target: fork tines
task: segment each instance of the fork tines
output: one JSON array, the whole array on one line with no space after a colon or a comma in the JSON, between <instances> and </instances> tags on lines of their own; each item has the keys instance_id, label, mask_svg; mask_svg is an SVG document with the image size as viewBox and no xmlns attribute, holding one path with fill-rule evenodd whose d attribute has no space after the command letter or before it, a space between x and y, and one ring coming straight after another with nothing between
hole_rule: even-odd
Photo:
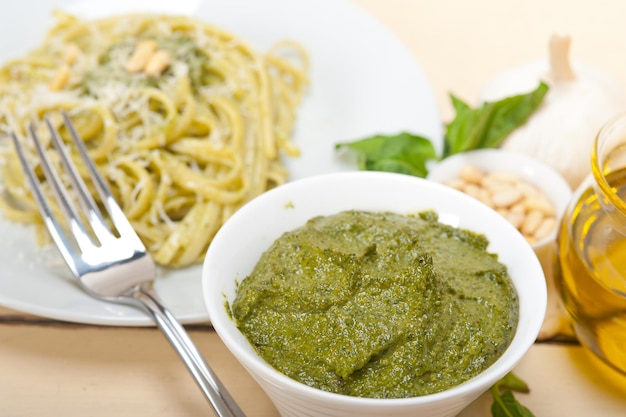
<instances>
[{"instance_id":1,"label":"fork tines","mask_svg":"<svg viewBox=\"0 0 626 417\"><path fill-rule=\"evenodd\" d=\"M62 167L70 181L69 188L63 181L59 173L55 168L32 122L28 125L28 131L36 150L41 167L63 217L62 221L57 219L50 203L44 192L40 181L17 134L12 131L11 136L20 162L44 222L52 237L73 272L78 276L83 275L79 264L83 261L78 257L76 247L83 255L92 249L113 241L123 235L126 240L133 236L136 245L144 250L140 241L121 209L115 201L105 181L99 174L94 163L89 156L85 145L77 133L67 113L62 111L63 121L73 145L89 173L89 180L97 191L100 200L116 230L112 232L107 225L106 220L73 162L61 137L48 115L43 118L50 133L52 146L59 154ZM78 201L78 208L74 201Z\"/></svg>"}]
</instances>

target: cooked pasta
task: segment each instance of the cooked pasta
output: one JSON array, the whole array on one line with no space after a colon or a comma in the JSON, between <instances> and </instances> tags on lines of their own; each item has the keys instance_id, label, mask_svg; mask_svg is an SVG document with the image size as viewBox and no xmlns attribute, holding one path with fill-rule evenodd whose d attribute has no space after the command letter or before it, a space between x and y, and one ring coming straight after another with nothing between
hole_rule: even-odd
<instances>
[{"instance_id":1,"label":"cooked pasta","mask_svg":"<svg viewBox=\"0 0 626 417\"><path fill-rule=\"evenodd\" d=\"M302 47L292 42L280 43L264 54L257 53L234 35L187 17L137 14L87 21L65 14L56 14L57 22L40 46L23 57L13 60L0 69L0 136L14 130L24 138L27 123L49 114L63 134L59 110L66 109L116 198L158 264L174 267L190 265L200 260L217 230L229 216L243 204L268 189L285 181L288 176L280 157L298 155L298 150L290 140L297 109L307 84L307 56ZM0 209L9 220L37 224L42 239L43 224L28 190L13 148L4 140L1 173L3 188ZM34 149L26 144L35 162Z\"/></svg>"}]
</instances>

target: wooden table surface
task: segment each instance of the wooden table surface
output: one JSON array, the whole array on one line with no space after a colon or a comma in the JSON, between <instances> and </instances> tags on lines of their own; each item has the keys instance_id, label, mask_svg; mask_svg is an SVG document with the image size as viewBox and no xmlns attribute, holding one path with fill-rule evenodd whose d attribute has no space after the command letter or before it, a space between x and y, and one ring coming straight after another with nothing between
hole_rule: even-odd
<instances>
[{"instance_id":1,"label":"wooden table surface","mask_svg":"<svg viewBox=\"0 0 626 417\"><path fill-rule=\"evenodd\" d=\"M72 324L37 317L0 307L0 417L43 416L174 416L178 417L214 415L184 366L160 332L153 328L119 328ZM626 88L626 3L619 0L598 0L594 2L573 2L565 0L471 0L353 0L374 15L403 41L418 60L431 81L443 119L448 120L452 114L447 95L451 92L471 102L488 79L503 69L545 56L549 35L555 32L571 34L574 40L572 53L576 59L609 72ZM606 368L577 344L552 342L535 344L515 371L530 384L532 392L517 397L539 417L626 416L626 378ZM210 326L200 324L187 326L192 337L211 365L250 417L270 417L278 414L265 395L226 349ZM480 398L460 415L465 416L489 416L490 397L486 395Z\"/></svg>"}]
</instances>

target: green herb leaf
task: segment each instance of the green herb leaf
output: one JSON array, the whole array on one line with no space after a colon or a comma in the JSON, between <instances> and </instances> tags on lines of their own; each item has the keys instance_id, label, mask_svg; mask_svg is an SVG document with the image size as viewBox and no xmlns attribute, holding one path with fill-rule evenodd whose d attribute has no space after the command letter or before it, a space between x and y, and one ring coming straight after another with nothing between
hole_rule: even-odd
<instances>
[{"instance_id":1,"label":"green herb leaf","mask_svg":"<svg viewBox=\"0 0 626 417\"><path fill-rule=\"evenodd\" d=\"M481 107L473 109L457 97L451 95L451 100L457 115L447 127L444 145L444 157L454 154L475 149L492 148L498 147L510 133L526 122L539 106L549 89L548 85L541 82L537 88L529 93L508 97L498 101L484 103Z\"/></svg>"},{"instance_id":2,"label":"green herb leaf","mask_svg":"<svg viewBox=\"0 0 626 417\"><path fill-rule=\"evenodd\" d=\"M382 171L401 173L422 177L426 176L427 172L426 163L430 160L438 158L432 143L427 138L404 132L389 136L379 135L354 142L337 144L335 149L348 148L356 152L359 157L359 168L363 170Z\"/></svg>"},{"instance_id":3,"label":"green herb leaf","mask_svg":"<svg viewBox=\"0 0 626 417\"><path fill-rule=\"evenodd\" d=\"M425 177L428 173L426 165L429 160L437 160L458 153L476 149L497 147L513 131L524 123L539 106L548 90L547 84L541 82L537 88L530 93L513 96L494 102L486 102L479 108L472 108L466 103L454 95L450 96L456 115L452 122L447 124L442 157L438 157L431 142L426 138L405 132L395 135L379 135L349 143L337 144L335 149L348 148L358 153L359 161L359 168L363 170L384 171L402 173L421 177Z\"/></svg>"},{"instance_id":4,"label":"green herb leaf","mask_svg":"<svg viewBox=\"0 0 626 417\"><path fill-rule=\"evenodd\" d=\"M491 408L492 416L495 417L535 417L531 411L517 401L511 391L506 391L502 393L493 393L494 401Z\"/></svg>"},{"instance_id":5,"label":"green herb leaf","mask_svg":"<svg viewBox=\"0 0 626 417\"><path fill-rule=\"evenodd\" d=\"M530 392L528 385L523 380L516 376L513 372L509 372L497 383L497 387L500 389L510 390L518 392L526 393Z\"/></svg>"},{"instance_id":6,"label":"green herb leaf","mask_svg":"<svg viewBox=\"0 0 626 417\"><path fill-rule=\"evenodd\" d=\"M535 417L531 411L516 400L511 390L527 393L529 389L528 385L522 380L511 372L491 387L490 391L493 398L493 403L491 407L492 417ZM502 393L501 389L506 389Z\"/></svg>"}]
</instances>

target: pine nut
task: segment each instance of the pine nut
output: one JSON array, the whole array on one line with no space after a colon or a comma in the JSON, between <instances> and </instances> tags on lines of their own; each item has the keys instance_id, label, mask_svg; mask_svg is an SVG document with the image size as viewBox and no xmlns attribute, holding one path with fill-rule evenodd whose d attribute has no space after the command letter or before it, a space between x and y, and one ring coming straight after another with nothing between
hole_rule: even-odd
<instances>
[{"instance_id":1,"label":"pine nut","mask_svg":"<svg viewBox=\"0 0 626 417\"><path fill-rule=\"evenodd\" d=\"M165 71L170 64L170 56L168 52L163 50L159 50L151 56L145 67L144 71L147 75L152 76L157 76L161 75L163 71Z\"/></svg>"},{"instance_id":2,"label":"pine nut","mask_svg":"<svg viewBox=\"0 0 626 417\"><path fill-rule=\"evenodd\" d=\"M459 175L461 179L467 182L476 184L480 184L483 177L483 174L481 170L472 165L466 165L460 171Z\"/></svg>"},{"instance_id":3,"label":"pine nut","mask_svg":"<svg viewBox=\"0 0 626 417\"><path fill-rule=\"evenodd\" d=\"M495 207L509 207L514 204L521 200L523 196L521 192L514 188L511 188L500 191L492 196L492 200Z\"/></svg>"},{"instance_id":4,"label":"pine nut","mask_svg":"<svg viewBox=\"0 0 626 417\"><path fill-rule=\"evenodd\" d=\"M509 211L504 208L495 208L496 212L500 214L503 217L507 218L509 214Z\"/></svg>"},{"instance_id":5,"label":"pine nut","mask_svg":"<svg viewBox=\"0 0 626 417\"><path fill-rule=\"evenodd\" d=\"M539 192L538 191L534 186L525 182L517 182L516 187L524 196L529 198L537 196Z\"/></svg>"},{"instance_id":6,"label":"pine nut","mask_svg":"<svg viewBox=\"0 0 626 417\"><path fill-rule=\"evenodd\" d=\"M63 64L57 71L51 81L48 88L52 91L59 91L64 88L67 83L69 79L70 73L70 66L67 64Z\"/></svg>"},{"instance_id":7,"label":"pine nut","mask_svg":"<svg viewBox=\"0 0 626 417\"><path fill-rule=\"evenodd\" d=\"M492 193L497 193L501 191L511 189L511 184L509 183L503 182L489 176L485 176L481 182L481 185Z\"/></svg>"},{"instance_id":8,"label":"pine nut","mask_svg":"<svg viewBox=\"0 0 626 417\"><path fill-rule=\"evenodd\" d=\"M538 196L530 197L525 200L525 204L528 211L536 210L541 211L544 215L549 216L554 215L554 208L544 197Z\"/></svg>"},{"instance_id":9,"label":"pine nut","mask_svg":"<svg viewBox=\"0 0 626 417\"><path fill-rule=\"evenodd\" d=\"M80 54L80 50L77 45L72 43L67 46L64 51L63 56L64 61L70 66L74 64L78 58L79 54Z\"/></svg>"},{"instance_id":10,"label":"pine nut","mask_svg":"<svg viewBox=\"0 0 626 417\"><path fill-rule=\"evenodd\" d=\"M520 228L521 231L524 235L529 236L533 235L538 228L541 224L544 218L543 214L537 210L529 212Z\"/></svg>"},{"instance_id":11,"label":"pine nut","mask_svg":"<svg viewBox=\"0 0 626 417\"><path fill-rule=\"evenodd\" d=\"M129 60L126 65L126 70L131 73L135 73L144 70L150 59L157 49L158 45L156 41L152 40L143 40L138 42Z\"/></svg>"},{"instance_id":12,"label":"pine nut","mask_svg":"<svg viewBox=\"0 0 626 417\"><path fill-rule=\"evenodd\" d=\"M533 237L538 240L541 240L545 238L555 229L556 225L556 219L553 217L545 218L535 231Z\"/></svg>"},{"instance_id":13,"label":"pine nut","mask_svg":"<svg viewBox=\"0 0 626 417\"><path fill-rule=\"evenodd\" d=\"M509 211L508 215L506 217L507 219L513 226L519 230L519 229L523 223L525 218L524 213L514 212Z\"/></svg>"},{"instance_id":14,"label":"pine nut","mask_svg":"<svg viewBox=\"0 0 626 417\"><path fill-rule=\"evenodd\" d=\"M476 198L486 205L490 207L493 207L493 203L491 194L486 190L481 188L478 193L478 195Z\"/></svg>"},{"instance_id":15,"label":"pine nut","mask_svg":"<svg viewBox=\"0 0 626 417\"><path fill-rule=\"evenodd\" d=\"M466 185L465 181L464 181L460 179L455 179L445 184L452 188L462 191L463 191Z\"/></svg>"},{"instance_id":16,"label":"pine nut","mask_svg":"<svg viewBox=\"0 0 626 417\"><path fill-rule=\"evenodd\" d=\"M520 201L510 207L510 212L513 213L520 214L524 215L527 211L525 201Z\"/></svg>"},{"instance_id":17,"label":"pine nut","mask_svg":"<svg viewBox=\"0 0 626 417\"><path fill-rule=\"evenodd\" d=\"M480 194L481 188L474 184L468 184L464 187L463 191L467 194L477 199L479 198Z\"/></svg>"}]
</instances>

